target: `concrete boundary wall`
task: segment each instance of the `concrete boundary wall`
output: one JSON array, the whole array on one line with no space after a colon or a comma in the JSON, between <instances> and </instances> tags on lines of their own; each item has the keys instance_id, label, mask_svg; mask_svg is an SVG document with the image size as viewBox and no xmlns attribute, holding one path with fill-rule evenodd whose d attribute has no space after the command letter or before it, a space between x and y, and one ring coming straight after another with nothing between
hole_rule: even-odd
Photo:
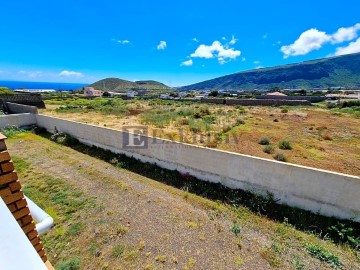
<instances>
[{"instance_id":1,"label":"concrete boundary wall","mask_svg":"<svg viewBox=\"0 0 360 270\"><path fill-rule=\"evenodd\" d=\"M11 126L18 127L25 127L35 125L37 124L36 118L34 114L29 113L26 113L22 114L18 114L4 115L0 116L0 128L2 129L8 127L13 127Z\"/></svg>"},{"instance_id":2,"label":"concrete boundary wall","mask_svg":"<svg viewBox=\"0 0 360 270\"><path fill-rule=\"evenodd\" d=\"M5 102L6 107L8 112L12 114L28 113L37 114L38 112L38 111L37 107L33 106L18 104L17 103Z\"/></svg>"},{"instance_id":3,"label":"concrete boundary wall","mask_svg":"<svg viewBox=\"0 0 360 270\"><path fill-rule=\"evenodd\" d=\"M129 133L116 130L57 118L38 114L36 118L37 125L44 128L53 133L56 127L58 131L67 133L88 145L92 145L118 153L133 157L143 162L155 163L159 166L168 169L177 170L183 173L188 173L202 180L223 184L228 187L263 193L270 192L283 204L300 208L324 215L347 219L353 219L360 223L360 177L348 175L270 160L235 153L212 149L146 136L140 136L149 145L142 149L137 148L127 149L123 148L124 139Z\"/></svg>"}]
</instances>

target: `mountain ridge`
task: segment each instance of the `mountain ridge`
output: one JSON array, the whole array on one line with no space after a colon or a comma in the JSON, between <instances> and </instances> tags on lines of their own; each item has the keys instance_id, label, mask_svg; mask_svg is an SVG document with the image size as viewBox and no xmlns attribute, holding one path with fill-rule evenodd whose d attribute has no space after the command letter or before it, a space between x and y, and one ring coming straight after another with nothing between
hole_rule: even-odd
<instances>
[{"instance_id":1,"label":"mountain ridge","mask_svg":"<svg viewBox=\"0 0 360 270\"><path fill-rule=\"evenodd\" d=\"M253 89L268 89L275 86L282 88L299 88L303 89L337 87L356 88L360 88L360 53L338 56L313 60L303 62L265 68L243 71L219 77L190 85L179 87L178 90L194 90L217 89L238 90L242 89L246 90Z\"/></svg>"}]
</instances>

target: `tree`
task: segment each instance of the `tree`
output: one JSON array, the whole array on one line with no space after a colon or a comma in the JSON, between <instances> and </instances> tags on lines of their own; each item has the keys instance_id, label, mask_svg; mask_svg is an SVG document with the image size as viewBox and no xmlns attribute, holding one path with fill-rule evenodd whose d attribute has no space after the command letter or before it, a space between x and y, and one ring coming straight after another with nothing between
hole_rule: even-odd
<instances>
[{"instance_id":1,"label":"tree","mask_svg":"<svg viewBox=\"0 0 360 270\"><path fill-rule=\"evenodd\" d=\"M217 97L218 95L218 91L216 90L214 90L210 92L209 95L209 96L213 97Z\"/></svg>"}]
</instances>

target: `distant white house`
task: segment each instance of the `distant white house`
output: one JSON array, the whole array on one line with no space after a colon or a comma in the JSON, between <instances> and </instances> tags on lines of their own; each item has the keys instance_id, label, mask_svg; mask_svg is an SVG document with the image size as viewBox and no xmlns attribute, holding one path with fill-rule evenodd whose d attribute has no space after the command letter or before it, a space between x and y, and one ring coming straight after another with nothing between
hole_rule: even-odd
<instances>
[{"instance_id":1,"label":"distant white house","mask_svg":"<svg viewBox=\"0 0 360 270\"><path fill-rule=\"evenodd\" d=\"M280 92L269 92L271 93L267 93L266 96L287 96L287 95Z\"/></svg>"},{"instance_id":2,"label":"distant white house","mask_svg":"<svg viewBox=\"0 0 360 270\"><path fill-rule=\"evenodd\" d=\"M179 98L184 98L188 93L184 91L178 93Z\"/></svg>"},{"instance_id":3,"label":"distant white house","mask_svg":"<svg viewBox=\"0 0 360 270\"><path fill-rule=\"evenodd\" d=\"M21 92L19 93L23 92L38 93L43 93L56 92L56 90L52 89L15 89L14 92Z\"/></svg>"},{"instance_id":4,"label":"distant white house","mask_svg":"<svg viewBox=\"0 0 360 270\"><path fill-rule=\"evenodd\" d=\"M126 93L127 97L129 97L134 98L137 94L137 92L135 91L129 91Z\"/></svg>"},{"instance_id":5,"label":"distant white house","mask_svg":"<svg viewBox=\"0 0 360 270\"><path fill-rule=\"evenodd\" d=\"M169 94L160 94L159 98L160 96L160 99L170 99L171 98Z\"/></svg>"}]
</instances>

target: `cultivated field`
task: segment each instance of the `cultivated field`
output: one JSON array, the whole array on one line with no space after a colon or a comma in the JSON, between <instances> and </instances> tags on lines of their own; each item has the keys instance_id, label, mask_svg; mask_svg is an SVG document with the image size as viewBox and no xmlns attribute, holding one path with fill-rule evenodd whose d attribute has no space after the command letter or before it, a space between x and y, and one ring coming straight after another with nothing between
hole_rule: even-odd
<instances>
[{"instance_id":1,"label":"cultivated field","mask_svg":"<svg viewBox=\"0 0 360 270\"><path fill-rule=\"evenodd\" d=\"M55 218L54 226L42 239L50 261L60 270L71 269L212 269L247 269L251 270L276 269L316 270L321 269L360 269L360 253L346 245L335 245L329 240L322 240L314 235L329 239L330 234L321 234L325 228L320 226L320 219L310 220L300 212L294 212L293 218L274 221L257 213L270 208L266 200L253 201L249 204L249 208L230 202L228 197L220 201L206 199L191 193L190 180L185 177L180 180L181 185L177 188L161 183L174 181L174 174L148 165L128 166L127 161L89 148L76 146L77 150L53 142L46 138L29 133L9 133L7 143L26 194ZM339 224L328 232L342 242L337 233L339 229L343 231L346 238L352 236L350 228ZM312 224L308 229L316 234L311 234L295 229L288 221L297 219L299 225ZM208 191L203 189L198 192L216 198L208 186ZM279 207L270 206L274 213L278 213ZM129 170L138 168L142 175ZM254 210L256 203L259 207L258 211ZM151 177L146 177L146 171ZM240 192L236 197L241 197Z\"/></svg>"},{"instance_id":2,"label":"cultivated field","mask_svg":"<svg viewBox=\"0 0 360 270\"><path fill-rule=\"evenodd\" d=\"M118 99L105 99L100 98L93 100L78 99L56 100L47 101L47 109L40 111L44 114L91 124L117 129L121 129L125 126L138 125L146 125L149 129L149 135L171 139L265 158L274 159L359 176L360 172L360 120L358 107L339 109L328 109L324 106L298 107L234 107L228 106L157 100L146 101L142 100L125 101Z\"/></svg>"}]
</instances>

